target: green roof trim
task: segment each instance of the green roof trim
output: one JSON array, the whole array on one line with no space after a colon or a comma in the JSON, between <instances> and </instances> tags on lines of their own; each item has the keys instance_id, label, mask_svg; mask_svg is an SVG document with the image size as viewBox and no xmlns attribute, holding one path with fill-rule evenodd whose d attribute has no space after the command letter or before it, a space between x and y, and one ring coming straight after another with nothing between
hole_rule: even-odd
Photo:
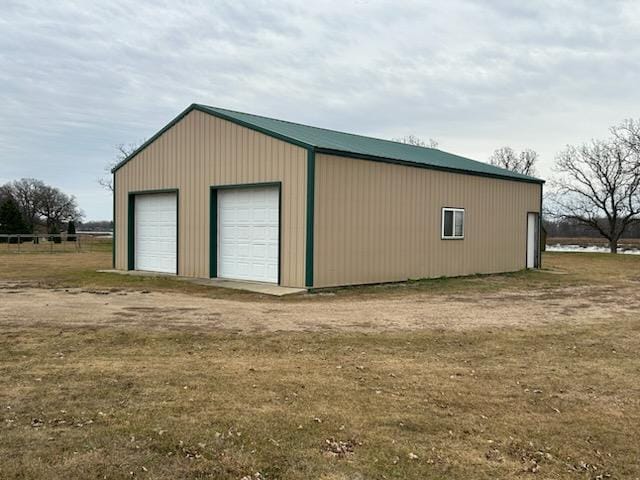
<instances>
[{"instance_id":1,"label":"green roof trim","mask_svg":"<svg viewBox=\"0 0 640 480\"><path fill-rule=\"evenodd\" d=\"M117 170L158 137L194 109L235 123L307 149L312 148L318 153L322 153L387 162L453 172L534 183L544 183L544 180L518 173L485 163L442 151L438 149L410 145L397 142L321 128L230 110L198 104L192 104L170 123L119 164L114 167L113 171Z\"/></svg>"}]
</instances>

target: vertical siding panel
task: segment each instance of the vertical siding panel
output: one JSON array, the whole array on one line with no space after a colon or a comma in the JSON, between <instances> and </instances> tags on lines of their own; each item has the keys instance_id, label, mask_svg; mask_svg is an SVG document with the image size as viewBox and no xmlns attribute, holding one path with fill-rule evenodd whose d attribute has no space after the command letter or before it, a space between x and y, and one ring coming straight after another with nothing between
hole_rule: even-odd
<instances>
[{"instance_id":1,"label":"vertical siding panel","mask_svg":"<svg viewBox=\"0 0 640 480\"><path fill-rule=\"evenodd\" d=\"M191 250L189 243L192 236L190 231L192 224L191 216L192 212L193 192L189 185L191 177L193 174L193 163L192 152L193 114L185 118L185 122L183 128L183 149L182 156L184 159L185 168L181 170L181 177L180 188L183 193L184 200L180 208L182 217L184 224L181 229L181 244L183 267L183 275L190 275L191 260L190 256ZM189 208L184 207L189 204Z\"/></svg>"},{"instance_id":2,"label":"vertical siding panel","mask_svg":"<svg viewBox=\"0 0 640 480\"><path fill-rule=\"evenodd\" d=\"M161 173L161 177L160 184L163 185L169 184L172 181L170 177L170 169L169 165L170 161L169 156L169 136L162 136L162 160L161 164L159 168Z\"/></svg>"},{"instance_id":3,"label":"vertical siding panel","mask_svg":"<svg viewBox=\"0 0 640 480\"><path fill-rule=\"evenodd\" d=\"M213 132L212 140L214 144L213 146L214 166L213 174L210 183L215 186L215 179L219 179L222 178L222 164L220 148L222 136L221 128L218 119L211 117L211 121Z\"/></svg>"},{"instance_id":4,"label":"vertical siding panel","mask_svg":"<svg viewBox=\"0 0 640 480\"><path fill-rule=\"evenodd\" d=\"M290 192L290 198L302 198L300 194L300 178L299 171L288 169L291 174L291 179L288 185ZM289 265L290 270L288 275L293 276L299 267L298 262L300 258L304 255L298 242L293 242L291 251L293 260ZM289 202L292 209L292 220L291 231L297 231L304 230L302 223L301 225L300 207L302 203L300 202L293 203ZM290 148L289 149L289 162L295 162L295 150Z\"/></svg>"},{"instance_id":5,"label":"vertical siding panel","mask_svg":"<svg viewBox=\"0 0 640 480\"><path fill-rule=\"evenodd\" d=\"M432 176L416 176L421 179L423 190L421 197L420 212L419 218L423 219L424 223L420 222L417 226L417 235L419 239L422 238L422 246L424 253L423 262L419 271L418 275L432 277L432 251L431 246L433 242L426 236L426 230L430 230L432 235L435 230L432 225L432 210L437 207L432 200Z\"/></svg>"},{"instance_id":6,"label":"vertical siding panel","mask_svg":"<svg viewBox=\"0 0 640 480\"><path fill-rule=\"evenodd\" d=\"M385 194L385 198L383 208L383 218L391 219L391 222L384 222L383 253L384 251L382 267L384 271L390 271L391 268L389 251L390 243L390 232L393 227L394 220L392 215L390 202L391 204L393 187L393 180L386 172L388 169L388 165L384 165L383 169L385 172L383 176L383 190Z\"/></svg>"},{"instance_id":7,"label":"vertical siding panel","mask_svg":"<svg viewBox=\"0 0 640 480\"><path fill-rule=\"evenodd\" d=\"M122 269L127 269L127 200L129 191L174 188L180 188L179 262L181 275L209 277L209 185L282 181L283 205L281 284L289 286L304 286L304 240L305 232L306 150L217 118L194 111L173 126L117 172L116 213L116 267Z\"/></svg>"},{"instance_id":8,"label":"vertical siding panel","mask_svg":"<svg viewBox=\"0 0 640 480\"><path fill-rule=\"evenodd\" d=\"M538 211L539 186L531 184L435 171L325 155L317 155L316 245L315 274L317 286L402 280L411 277L427 277L520 270L524 261L526 211ZM465 240L447 241L440 238L442 206L465 207ZM354 190L345 201L344 188Z\"/></svg>"},{"instance_id":9,"label":"vertical siding panel","mask_svg":"<svg viewBox=\"0 0 640 480\"><path fill-rule=\"evenodd\" d=\"M229 132L230 134L228 150L228 155L230 158L233 157L233 161L229 161L229 167L231 172L230 179L230 183L236 184L241 183L238 172L239 172L239 168L238 168L241 151L237 148L239 140L238 139L238 130L234 128L230 128Z\"/></svg>"},{"instance_id":10,"label":"vertical siding panel","mask_svg":"<svg viewBox=\"0 0 640 480\"><path fill-rule=\"evenodd\" d=\"M220 156L221 168L220 177L221 181L229 178L229 174L227 166L228 160L227 148L228 142L228 123L218 121L220 126Z\"/></svg>"},{"instance_id":11,"label":"vertical siding panel","mask_svg":"<svg viewBox=\"0 0 640 480\"><path fill-rule=\"evenodd\" d=\"M295 223L294 216L293 205L287 205L288 215L287 213L288 222L287 229L293 229ZM293 180L290 172L285 166L283 169L283 183L288 186ZM291 161L291 152L289 146L286 146L285 151L285 165ZM296 249L296 245L290 244L287 248L288 252L295 256ZM288 275L292 274L289 269L286 273Z\"/></svg>"},{"instance_id":12,"label":"vertical siding panel","mask_svg":"<svg viewBox=\"0 0 640 480\"><path fill-rule=\"evenodd\" d=\"M357 186L357 198L358 212L364 212L368 210L366 207L366 200L364 196L365 190L361 186L367 182L367 170L361 167L364 164L360 164L360 182ZM368 274L370 266L370 259L372 258L370 254L371 249L369 243L362 245L359 261L364 267L362 270L362 275L364 279L368 278ZM373 232L370 232L368 235L365 233L370 224L367 223L368 217L365 213L364 215L356 216L358 235L370 237Z\"/></svg>"},{"instance_id":13,"label":"vertical siding panel","mask_svg":"<svg viewBox=\"0 0 640 480\"><path fill-rule=\"evenodd\" d=\"M314 267L313 271L314 277L314 281L318 281L318 272L322 271L326 275L331 275L331 269L326 267L330 267L333 262L325 263L325 267L321 270L320 263L321 258L325 259L330 258L329 249L333 248L333 243L326 238L326 229L318 227L321 225L327 225L330 221L325 217L330 212L331 206L331 190L325 186L328 164L320 161L320 155L316 155L316 177L315 200L316 209L314 217L315 223L313 230L316 236L314 244ZM321 204L327 208L317 208Z\"/></svg>"},{"instance_id":14,"label":"vertical siding panel","mask_svg":"<svg viewBox=\"0 0 640 480\"><path fill-rule=\"evenodd\" d=\"M204 206L203 189L204 169L203 155L204 141L201 130L203 121L202 115L195 116L196 128L194 129L195 135L196 162L195 175L191 181L195 196L194 213L194 226L199 225L204 226L205 224L202 212ZM194 256L201 261L194 261L192 275L197 276L202 276L201 265L204 264L203 258L204 252L202 239L203 235L198 234L196 228L194 228L193 242L194 248L194 252L201 252L201 255ZM203 233L206 228L202 228ZM199 181L193 181L197 178Z\"/></svg>"},{"instance_id":15,"label":"vertical siding panel","mask_svg":"<svg viewBox=\"0 0 640 480\"><path fill-rule=\"evenodd\" d=\"M371 202L369 195L370 189L363 188L363 185L371 184L372 178L372 173L370 169L361 168L362 183L357 186L362 204L361 226L360 230L362 235L366 237L367 241L364 245L363 254L365 259L364 263L363 274L364 279L371 278L374 272L373 264L374 260L374 250L372 242L372 237L376 235L374 217L374 208L366 208Z\"/></svg>"},{"instance_id":16,"label":"vertical siding panel","mask_svg":"<svg viewBox=\"0 0 640 480\"><path fill-rule=\"evenodd\" d=\"M280 146L280 152L278 160L278 178L281 178L284 185L289 185L291 180L286 167L290 160L288 146L284 144ZM282 209L281 216L282 220L282 229L285 230L290 231L292 227L292 209L290 204L285 204ZM283 249L288 252L293 253L293 245L286 241L286 245L283 245ZM288 265L284 274L290 276L291 272Z\"/></svg>"},{"instance_id":17,"label":"vertical siding panel","mask_svg":"<svg viewBox=\"0 0 640 480\"><path fill-rule=\"evenodd\" d=\"M287 168L292 159L290 145L282 144L283 149L282 156L280 160L280 170L281 174L280 177L287 186L291 185L293 180L290 169ZM294 206L290 203L286 203L283 209L286 214L286 223L285 227L288 231L292 231L295 225L294 218L295 213ZM287 246L285 251L292 255L296 255L296 248L294 244L287 242ZM287 276L291 276L292 272L289 265Z\"/></svg>"},{"instance_id":18,"label":"vertical siding panel","mask_svg":"<svg viewBox=\"0 0 640 480\"><path fill-rule=\"evenodd\" d=\"M186 218L186 228L182 229L186 238L183 244L183 249L185 258L185 275L193 275L193 234L192 230L193 226L193 212L196 208L194 194L197 187L192 181L194 172L195 163L194 126L196 115L189 115L185 120L185 152L186 160L185 181L181 186L180 190L185 198L183 205L179 206L184 218ZM184 205L190 205L189 208L183 209Z\"/></svg>"},{"instance_id":19,"label":"vertical siding panel","mask_svg":"<svg viewBox=\"0 0 640 480\"><path fill-rule=\"evenodd\" d=\"M342 241L340 237L341 233L340 231L342 218L337 217L329 221L334 222L337 227L332 232L335 237L335 241L330 241L330 250L327 257L330 258L332 267L328 272L331 283L335 283L334 274L335 276L335 264L338 264L342 260L338 257L339 253L337 250ZM326 199L330 204L328 215L331 216L336 210L335 208L337 200L337 195L335 186L331 188L329 194ZM338 182L340 178L340 173L336 171L330 178L335 178ZM335 169L335 165L331 165L332 170ZM316 166L318 159L316 155ZM317 274L314 270L314 276Z\"/></svg>"},{"instance_id":20,"label":"vertical siding panel","mask_svg":"<svg viewBox=\"0 0 640 480\"><path fill-rule=\"evenodd\" d=\"M394 206L398 183L401 179L403 171L398 173L400 174L394 176L394 175L385 174L385 178L389 184L388 193L387 214L392 220L390 226L387 230L385 250L386 266L387 271L393 272L395 270L396 264L400 259L398 256L393 262L395 252L402 243L401 238L396 238L395 232L397 231L398 220ZM386 165L385 168L390 170L390 166ZM402 231L398 233L402 236Z\"/></svg>"},{"instance_id":21,"label":"vertical siding panel","mask_svg":"<svg viewBox=\"0 0 640 480\"><path fill-rule=\"evenodd\" d=\"M237 159L236 163L237 167L237 175L236 173L237 183L247 183L244 166L245 164L245 157L246 153L245 142L245 129L234 129L236 133L235 138L235 148L237 152Z\"/></svg>"},{"instance_id":22,"label":"vertical siding panel","mask_svg":"<svg viewBox=\"0 0 640 480\"><path fill-rule=\"evenodd\" d=\"M204 215L205 210L207 205L205 196L207 172L207 164L205 152L207 147L207 140L204 134L204 129L205 119L204 115L197 115L198 127L196 134L196 145L198 146L197 177L201 180L198 184L197 208L198 214L195 224L201 227L196 229L197 233L196 238L196 253L197 251L194 276L201 277L205 277L206 242L207 220Z\"/></svg>"},{"instance_id":23,"label":"vertical siding panel","mask_svg":"<svg viewBox=\"0 0 640 480\"><path fill-rule=\"evenodd\" d=\"M429 258L430 252L429 248L430 242L424 240L421 233L424 229L423 225L426 223L428 225L431 220L430 209L431 203L429 203L430 190L429 177L421 176L416 176L416 179L421 187L421 191L419 207L417 212L415 233L416 237L417 246L423 253L420 264L416 265L416 269L414 274L418 277L422 277L429 274Z\"/></svg>"},{"instance_id":24,"label":"vertical siding panel","mask_svg":"<svg viewBox=\"0 0 640 480\"><path fill-rule=\"evenodd\" d=\"M411 175L411 171L407 171L406 174L409 180L409 191L415 191L417 200L416 202L412 202L409 229L410 227L410 240L407 254L411 256L411 252L418 252L413 259L409 258L408 261L411 278L418 278L420 270L416 266L423 263L424 249L419 245L417 233L416 229L419 224L418 211L419 208L423 203L424 188L420 184L421 178L415 175Z\"/></svg>"},{"instance_id":25,"label":"vertical siding panel","mask_svg":"<svg viewBox=\"0 0 640 480\"><path fill-rule=\"evenodd\" d=\"M181 217L183 224L180 229L180 248L182 255L181 263L183 267L181 274L186 275L190 275L191 260L190 256L191 250L189 243L192 236L190 231L192 223L191 215L193 210L191 207L193 201L192 197L193 193L189 183L190 178L193 172L192 145L193 119L194 115L186 116L182 129L183 133L183 142L181 155L184 163L184 169L181 169L180 191L182 192L183 201L180 207L181 212ZM190 208L184 208L188 204Z\"/></svg>"},{"instance_id":26,"label":"vertical siding panel","mask_svg":"<svg viewBox=\"0 0 640 480\"><path fill-rule=\"evenodd\" d=\"M317 280L318 275L316 274L320 269L318 258L326 258L326 253L324 249L330 244L325 240L324 231L317 227L326 223L324 216L329 202L328 198L323 198L322 201L315 201L314 229L314 274ZM315 192L326 192L327 195L331 193L324 187L325 169L326 164L316 158L315 185Z\"/></svg>"},{"instance_id":27,"label":"vertical siding panel","mask_svg":"<svg viewBox=\"0 0 640 480\"><path fill-rule=\"evenodd\" d=\"M187 187L191 195L190 208L190 214L191 227L189 231L191 237L189 242L190 254L190 276L196 276L198 271L198 257L202 260L200 256L195 254L198 252L198 240L197 227L199 224L199 211L201 200L199 195L202 178L199 174L199 159L200 141L198 133L200 115L194 115L192 120L190 145L191 149L192 168Z\"/></svg>"},{"instance_id":28,"label":"vertical siding panel","mask_svg":"<svg viewBox=\"0 0 640 480\"><path fill-rule=\"evenodd\" d=\"M304 160L305 168L297 169L295 181L291 185L293 192L290 198L295 199L300 199L300 201L292 202L295 206L296 210L296 224L294 228L295 231L306 231L305 222L306 196L303 190L306 178L306 160ZM299 279L297 272L304 272L304 260L305 256L304 245L296 241L296 254L294 258L295 262L292 262L292 266L296 280L305 283L301 276ZM296 152L292 152L292 156L295 162Z\"/></svg>"}]
</instances>

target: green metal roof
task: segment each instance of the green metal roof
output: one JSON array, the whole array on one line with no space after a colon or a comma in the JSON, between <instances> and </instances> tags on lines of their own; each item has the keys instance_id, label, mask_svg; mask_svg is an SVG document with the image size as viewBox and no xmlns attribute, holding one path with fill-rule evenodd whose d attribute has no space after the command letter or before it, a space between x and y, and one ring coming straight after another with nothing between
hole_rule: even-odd
<instances>
[{"instance_id":1,"label":"green metal roof","mask_svg":"<svg viewBox=\"0 0 640 480\"><path fill-rule=\"evenodd\" d=\"M131 158L190 111L194 109L237 123L264 133L307 148L312 148L319 153L330 153L339 155L420 166L434 169L538 183L543 183L543 180L514 172L485 163L442 151L438 149L415 146L392 141L331 130L215 107L197 104L193 104L173 121L120 164L115 167L114 171Z\"/></svg>"}]
</instances>

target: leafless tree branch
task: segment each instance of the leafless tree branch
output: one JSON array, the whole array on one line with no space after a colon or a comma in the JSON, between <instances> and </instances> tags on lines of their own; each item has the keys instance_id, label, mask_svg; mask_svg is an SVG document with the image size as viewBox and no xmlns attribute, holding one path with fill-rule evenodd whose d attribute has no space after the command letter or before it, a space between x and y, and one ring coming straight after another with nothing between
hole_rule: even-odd
<instances>
[{"instance_id":1,"label":"leafless tree branch","mask_svg":"<svg viewBox=\"0 0 640 480\"><path fill-rule=\"evenodd\" d=\"M131 144L119 144L115 146L116 150L115 158L105 166L103 176L98 179L98 184L109 191L113 192L113 175L111 171L114 167L131 155L144 141L139 144L129 143Z\"/></svg>"},{"instance_id":2,"label":"leafless tree branch","mask_svg":"<svg viewBox=\"0 0 640 480\"><path fill-rule=\"evenodd\" d=\"M432 148L438 148L439 142L433 139L434 138L429 138L427 142L414 135L411 134L403 137L393 138L392 141L416 146Z\"/></svg>"},{"instance_id":3,"label":"leafless tree branch","mask_svg":"<svg viewBox=\"0 0 640 480\"><path fill-rule=\"evenodd\" d=\"M640 221L640 123L627 119L621 125L611 128L612 136L609 140L594 140L579 146L569 146L556 157L555 171L559 174L551 183L554 194L550 199L552 213L557 217L575 221L593 228L609 240L610 252L616 253L619 240L629 226Z\"/></svg>"},{"instance_id":4,"label":"leafless tree branch","mask_svg":"<svg viewBox=\"0 0 640 480\"><path fill-rule=\"evenodd\" d=\"M506 146L495 150L489 159L489 162L493 165L527 175L535 175L535 165L539 158L538 153L531 149L526 149L518 154L510 147Z\"/></svg>"}]
</instances>

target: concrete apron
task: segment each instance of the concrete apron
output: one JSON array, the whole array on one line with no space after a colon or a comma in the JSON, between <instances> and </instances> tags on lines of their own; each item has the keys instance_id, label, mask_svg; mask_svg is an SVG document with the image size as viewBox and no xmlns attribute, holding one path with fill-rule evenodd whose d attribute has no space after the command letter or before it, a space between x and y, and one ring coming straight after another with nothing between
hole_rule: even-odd
<instances>
[{"instance_id":1,"label":"concrete apron","mask_svg":"<svg viewBox=\"0 0 640 480\"><path fill-rule=\"evenodd\" d=\"M302 288L286 287L268 283L245 281L214 278L210 279L179 276L157 272L135 271L111 270L98 270L99 273L112 273L124 275L144 276L155 277L167 277L186 282L201 285L241 290L275 296L283 296L306 292L307 290Z\"/></svg>"}]
</instances>

